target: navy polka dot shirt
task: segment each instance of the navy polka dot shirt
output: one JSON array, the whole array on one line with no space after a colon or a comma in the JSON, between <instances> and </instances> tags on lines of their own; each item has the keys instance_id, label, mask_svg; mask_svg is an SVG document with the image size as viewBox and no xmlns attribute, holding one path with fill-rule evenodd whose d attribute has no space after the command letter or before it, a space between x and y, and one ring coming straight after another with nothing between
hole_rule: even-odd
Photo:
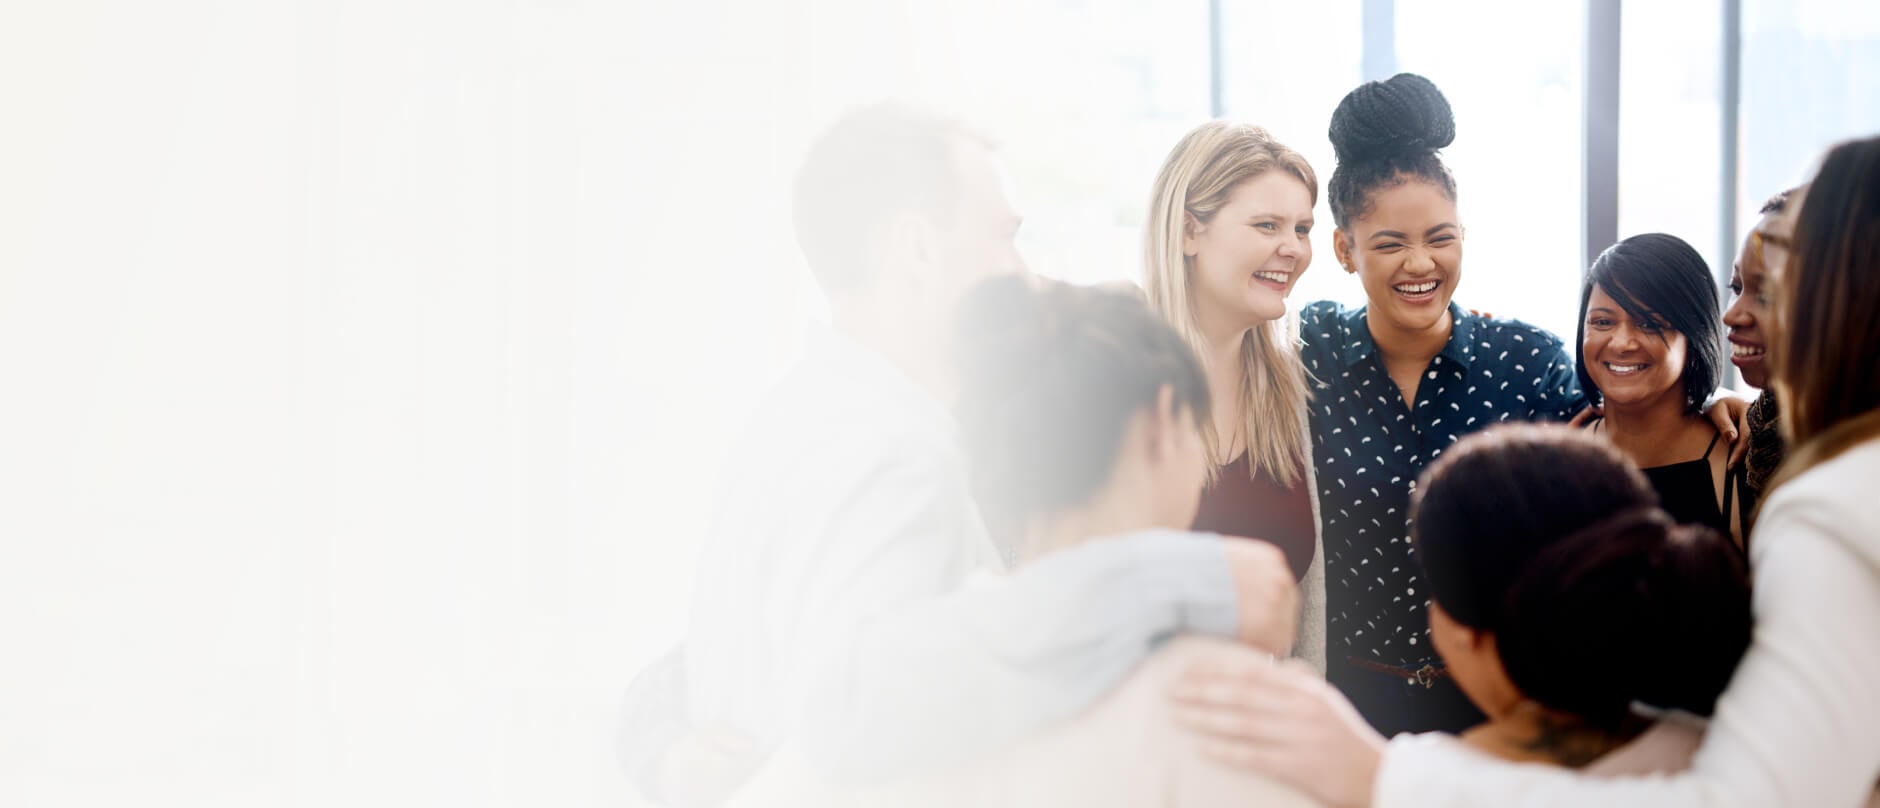
<instances>
[{"instance_id":1,"label":"navy polka dot shirt","mask_svg":"<svg viewBox=\"0 0 1880 808\"><path fill-rule=\"evenodd\" d=\"M1453 329L1446 346L1430 362L1416 390L1414 406L1407 406L1389 375L1368 327L1365 311L1323 301L1309 305L1301 315L1302 359L1314 382L1310 410L1320 502L1327 591L1328 659L1359 658L1406 668L1442 663L1428 641L1427 601L1408 536L1408 506L1416 479L1425 467L1460 437L1504 420L1566 420L1586 404L1576 377L1573 357L1552 333L1518 321L1478 317L1451 303Z\"/></svg>"}]
</instances>

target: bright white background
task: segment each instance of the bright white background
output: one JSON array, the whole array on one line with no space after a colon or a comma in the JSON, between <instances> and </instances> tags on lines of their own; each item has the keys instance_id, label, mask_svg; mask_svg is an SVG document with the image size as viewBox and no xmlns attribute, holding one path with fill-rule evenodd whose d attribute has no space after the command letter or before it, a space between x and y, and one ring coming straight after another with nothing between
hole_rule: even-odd
<instances>
[{"instance_id":1,"label":"bright white background","mask_svg":"<svg viewBox=\"0 0 1880 808\"><path fill-rule=\"evenodd\" d=\"M805 142L847 104L894 95L954 108L1003 139L1029 223L1022 241L1039 271L1086 281L1134 276L1140 210L1156 165L1179 134L1207 117L1206 6L1200 2L639 2L419 0L100 2L12 3L0 12L0 560L0 805L630 805L611 755L616 708L629 675L679 636L711 469L727 459L790 470L793 459L741 457L727 437L819 306L790 243L784 190ZM1451 151L1471 232L1463 303L1570 330L1578 261L1578 10L1512 15L1505 3L1398 2L1400 67L1429 73L1457 104L1461 135ZM1269 125L1329 176L1328 113L1359 77L1358 2L1277 3L1225 2L1227 112ZM1750 130L1748 176L1798 176L1823 144L1880 127L1843 99L1873 98L1875 16L1855 4L1755 2L1746 59L1772 73L1806 45L1813 73L1843 81L1810 107L1785 94L1781 127ZM1321 205L1317 263L1299 297L1359 297L1330 259L1330 215ZM1702 175L1708 163L1681 143L1628 145L1626 169L1654 160ZM1716 205L1699 199L1689 238L1702 245ZM1640 198L1668 187L1648 174Z\"/></svg>"}]
</instances>

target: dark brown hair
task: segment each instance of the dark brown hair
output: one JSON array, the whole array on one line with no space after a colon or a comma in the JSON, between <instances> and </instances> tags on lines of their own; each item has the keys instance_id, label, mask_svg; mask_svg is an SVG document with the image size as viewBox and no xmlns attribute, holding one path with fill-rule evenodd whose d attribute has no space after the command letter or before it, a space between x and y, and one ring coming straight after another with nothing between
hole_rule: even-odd
<instances>
[{"instance_id":1,"label":"dark brown hair","mask_svg":"<svg viewBox=\"0 0 1880 808\"><path fill-rule=\"evenodd\" d=\"M1872 429L1833 430L1880 407L1880 239L1880 137L1844 143L1830 150L1805 192L1797 218L1789 264L1778 274L1772 354L1786 442L1797 450L1784 474L1791 477L1813 462L1825 461L1872 433ZM1807 445L1821 438L1834 438L1811 450Z\"/></svg>"},{"instance_id":2,"label":"dark brown hair","mask_svg":"<svg viewBox=\"0 0 1880 808\"><path fill-rule=\"evenodd\" d=\"M1676 525L1657 506L1657 497L1642 473L1611 445L1581 431L1558 425L1499 425L1462 439L1424 472L1413 505L1412 536L1432 599L1461 624L1493 634L1509 679L1528 699L1611 730L1621 725L1634 701L1708 715L1750 641L1751 617L1746 563L1729 539L1705 527Z\"/></svg>"},{"instance_id":3,"label":"dark brown hair","mask_svg":"<svg viewBox=\"0 0 1880 808\"><path fill-rule=\"evenodd\" d=\"M1457 196L1455 179L1437 153L1454 141L1456 131L1453 111L1441 91L1424 76L1402 72L1387 80L1366 82L1346 95L1335 110L1328 131L1338 161L1327 187L1328 201L1337 227L1343 230L1370 211L1372 193L1415 179L1431 182L1452 202Z\"/></svg>"},{"instance_id":4,"label":"dark brown hair","mask_svg":"<svg viewBox=\"0 0 1880 808\"><path fill-rule=\"evenodd\" d=\"M1080 286L1014 274L993 279L973 288L964 299L956 346L962 376L958 414L975 496L994 538L1003 543L1017 537L1029 520L1089 502L1110 476L1131 417L1155 405L1162 387L1172 387L1175 411L1189 410L1200 423L1210 417L1209 391L1199 363L1188 346L1147 304L1139 292Z\"/></svg>"}]
</instances>

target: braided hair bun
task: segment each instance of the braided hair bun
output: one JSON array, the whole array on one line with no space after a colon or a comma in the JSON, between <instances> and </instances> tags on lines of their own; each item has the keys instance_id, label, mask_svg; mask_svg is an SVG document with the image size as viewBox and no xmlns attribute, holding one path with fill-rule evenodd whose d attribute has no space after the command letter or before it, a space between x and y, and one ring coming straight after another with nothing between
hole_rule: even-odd
<instances>
[{"instance_id":1,"label":"braided hair bun","mask_svg":"<svg viewBox=\"0 0 1880 808\"><path fill-rule=\"evenodd\" d=\"M1401 73L1385 81L1370 81L1347 93L1333 113L1328 133L1339 161L1328 187L1329 201L1340 229L1368 210L1368 195L1373 191L1414 177L1436 183L1452 201L1455 197L1454 179L1435 152L1453 143L1456 134L1453 110L1440 90L1428 79L1412 73Z\"/></svg>"},{"instance_id":2,"label":"braided hair bun","mask_svg":"<svg viewBox=\"0 0 1880 808\"><path fill-rule=\"evenodd\" d=\"M1435 151L1451 144L1455 137L1455 122L1451 107L1439 89L1425 77L1409 73L1401 73L1385 81L1368 82L1347 94L1333 113L1329 134L1339 163L1379 159L1407 153Z\"/></svg>"}]
</instances>

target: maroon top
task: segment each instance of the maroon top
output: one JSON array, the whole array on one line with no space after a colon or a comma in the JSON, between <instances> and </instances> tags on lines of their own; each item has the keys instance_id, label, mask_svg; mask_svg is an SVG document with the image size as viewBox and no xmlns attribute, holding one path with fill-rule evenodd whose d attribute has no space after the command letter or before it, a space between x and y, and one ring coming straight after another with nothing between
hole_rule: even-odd
<instances>
[{"instance_id":1,"label":"maroon top","mask_svg":"<svg viewBox=\"0 0 1880 808\"><path fill-rule=\"evenodd\" d=\"M1297 580L1302 580L1314 557L1316 523L1311 510L1310 492L1304 472L1300 470L1299 481L1290 489L1265 474L1253 474L1248 454L1243 453L1220 470L1216 480L1203 493L1193 530L1266 540L1278 546L1284 553Z\"/></svg>"}]
</instances>

